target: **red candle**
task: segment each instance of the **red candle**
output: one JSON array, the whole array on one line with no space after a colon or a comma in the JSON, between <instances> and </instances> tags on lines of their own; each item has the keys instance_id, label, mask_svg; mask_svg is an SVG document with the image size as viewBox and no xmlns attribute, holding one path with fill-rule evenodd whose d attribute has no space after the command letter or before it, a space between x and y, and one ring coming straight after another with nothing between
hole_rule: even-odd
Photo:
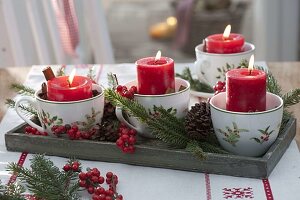
<instances>
[{"instance_id":1,"label":"red candle","mask_svg":"<svg viewBox=\"0 0 300 200\"><path fill-rule=\"evenodd\" d=\"M235 69L231 70L226 73L226 88L227 92L226 97L226 109L230 111L241 112L249 112L266 111L266 73L261 70L250 70L246 68L241 68L239 69Z\"/></svg>"},{"instance_id":2,"label":"red candle","mask_svg":"<svg viewBox=\"0 0 300 200\"><path fill-rule=\"evenodd\" d=\"M175 89L175 81L174 66L174 62L171 58L165 57L156 58L152 57L146 57L148 58L143 58L137 61L136 60L137 71L138 93L148 95L156 95L165 94L168 89Z\"/></svg>"},{"instance_id":3,"label":"red candle","mask_svg":"<svg viewBox=\"0 0 300 200\"><path fill-rule=\"evenodd\" d=\"M92 96L92 83L91 79L81 76L74 76L73 80L69 81L69 76L59 76L61 77L56 77L50 80L48 80L47 85L47 92L48 100L55 101L76 101L91 98Z\"/></svg>"},{"instance_id":4,"label":"red candle","mask_svg":"<svg viewBox=\"0 0 300 200\"><path fill-rule=\"evenodd\" d=\"M238 53L243 51L244 42L244 38L243 35L234 33L230 33L231 26L229 25L228 25L225 30L223 34L217 34L211 35L206 38L205 39L205 48L206 52L211 53L227 54L234 53Z\"/></svg>"}]
</instances>

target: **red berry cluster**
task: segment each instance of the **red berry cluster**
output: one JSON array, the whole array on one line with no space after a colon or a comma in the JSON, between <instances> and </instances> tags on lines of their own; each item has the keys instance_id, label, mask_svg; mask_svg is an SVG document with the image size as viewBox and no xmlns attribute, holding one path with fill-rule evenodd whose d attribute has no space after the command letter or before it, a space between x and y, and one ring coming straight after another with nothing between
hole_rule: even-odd
<instances>
[{"instance_id":1,"label":"red berry cluster","mask_svg":"<svg viewBox=\"0 0 300 200\"><path fill-rule=\"evenodd\" d=\"M116 89L117 93L124 97L129 99L133 99L134 98L134 94L138 93L137 92L137 87L135 86L131 86L129 90L128 89L126 86L118 85Z\"/></svg>"},{"instance_id":2,"label":"red berry cluster","mask_svg":"<svg viewBox=\"0 0 300 200\"><path fill-rule=\"evenodd\" d=\"M41 132L37 130L37 129L30 126L26 126L25 129L25 133L31 135L37 135L46 136L49 134L46 132Z\"/></svg>"},{"instance_id":3,"label":"red berry cluster","mask_svg":"<svg viewBox=\"0 0 300 200\"><path fill-rule=\"evenodd\" d=\"M73 172L79 172L81 170L80 165L81 164L77 161L73 161L75 162L70 162L66 164L63 166L63 170L66 172L72 171Z\"/></svg>"},{"instance_id":4,"label":"red berry cluster","mask_svg":"<svg viewBox=\"0 0 300 200\"><path fill-rule=\"evenodd\" d=\"M79 175L79 186L87 189L88 193L92 194L92 199L95 200L123 200L123 199L122 195L117 194L116 191L116 186L118 182L118 177L111 172L107 172L106 176L106 180L102 175L101 177L100 171L96 168L92 168L94 169L88 169L87 172L80 172ZM100 186L105 182L109 185L109 189L105 191L104 187Z\"/></svg>"},{"instance_id":5,"label":"red berry cluster","mask_svg":"<svg viewBox=\"0 0 300 200\"><path fill-rule=\"evenodd\" d=\"M68 129L70 129L70 125L66 124L68 125L56 125L52 126L51 130L54 135L59 136L62 134L65 134Z\"/></svg>"},{"instance_id":6,"label":"red berry cluster","mask_svg":"<svg viewBox=\"0 0 300 200\"><path fill-rule=\"evenodd\" d=\"M68 173L78 173L78 179L79 177L78 183L81 188L85 188L89 194L92 194L92 200L123 200L123 196L117 193L116 188L116 187L118 183L118 179L117 175L116 175L111 172L107 172L105 177L101 176L101 175L100 171L96 168L89 169L89 167L86 172L82 172L81 169L81 165L82 164L77 161L69 161L68 163L63 166L63 170ZM102 185L104 182L109 185L109 189L106 190Z\"/></svg>"},{"instance_id":7,"label":"red berry cluster","mask_svg":"<svg viewBox=\"0 0 300 200\"><path fill-rule=\"evenodd\" d=\"M74 140L87 139L91 139L94 134L96 134L96 130L97 129L93 128L88 131L80 131L77 125L73 125L67 132L68 135L70 139Z\"/></svg>"},{"instance_id":8,"label":"red berry cluster","mask_svg":"<svg viewBox=\"0 0 300 200\"><path fill-rule=\"evenodd\" d=\"M87 139L91 139L94 134L96 133L96 129L94 128L88 131L80 131L77 125L71 125L67 124L65 125L54 125L51 129L54 135L59 136L62 134L67 134L70 139L73 140Z\"/></svg>"},{"instance_id":9,"label":"red berry cluster","mask_svg":"<svg viewBox=\"0 0 300 200\"><path fill-rule=\"evenodd\" d=\"M134 153L135 149L134 145L136 142L136 131L127 127L125 124L121 123L118 132L119 130L119 138L116 142L117 147L121 149L124 153Z\"/></svg>"},{"instance_id":10,"label":"red berry cluster","mask_svg":"<svg viewBox=\"0 0 300 200\"><path fill-rule=\"evenodd\" d=\"M219 93L227 91L226 90L226 83L221 81L217 81L216 86L215 84L213 88L215 92L214 95L215 93L215 95Z\"/></svg>"}]
</instances>

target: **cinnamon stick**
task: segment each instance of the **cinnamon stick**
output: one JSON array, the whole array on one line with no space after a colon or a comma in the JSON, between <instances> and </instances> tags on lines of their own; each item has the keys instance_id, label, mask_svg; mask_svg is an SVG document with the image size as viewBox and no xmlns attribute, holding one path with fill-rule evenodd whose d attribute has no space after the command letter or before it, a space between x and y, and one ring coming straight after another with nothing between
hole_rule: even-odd
<instances>
[{"instance_id":1,"label":"cinnamon stick","mask_svg":"<svg viewBox=\"0 0 300 200\"><path fill-rule=\"evenodd\" d=\"M47 85L44 81L41 86L41 93L39 95L40 98L47 100Z\"/></svg>"},{"instance_id":2,"label":"cinnamon stick","mask_svg":"<svg viewBox=\"0 0 300 200\"><path fill-rule=\"evenodd\" d=\"M50 66L47 67L42 71L44 75L44 76L47 81L53 79L55 76Z\"/></svg>"}]
</instances>

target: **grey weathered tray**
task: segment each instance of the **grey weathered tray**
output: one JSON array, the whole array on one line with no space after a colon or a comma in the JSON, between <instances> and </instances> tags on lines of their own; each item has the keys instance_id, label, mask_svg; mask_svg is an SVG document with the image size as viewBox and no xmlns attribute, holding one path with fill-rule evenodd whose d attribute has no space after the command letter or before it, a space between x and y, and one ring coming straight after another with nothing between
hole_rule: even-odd
<instances>
[{"instance_id":1,"label":"grey weathered tray","mask_svg":"<svg viewBox=\"0 0 300 200\"><path fill-rule=\"evenodd\" d=\"M144 166L165 168L190 171L211 173L218 174L256 178L264 178L268 177L288 147L295 135L296 131L296 119L290 119L283 131L264 156L256 158L233 155L226 155L207 153L207 160L199 160L190 153L179 149L172 149L168 148L159 141L155 140L148 140L140 141L136 146L136 152L133 154L124 154L118 149L114 143L83 140L72 140L60 138L29 135L23 133L25 123L19 126L6 133L5 138L7 150L24 152L37 153L67 157L75 157L78 159L82 159L103 161L121 163Z\"/></svg>"}]
</instances>

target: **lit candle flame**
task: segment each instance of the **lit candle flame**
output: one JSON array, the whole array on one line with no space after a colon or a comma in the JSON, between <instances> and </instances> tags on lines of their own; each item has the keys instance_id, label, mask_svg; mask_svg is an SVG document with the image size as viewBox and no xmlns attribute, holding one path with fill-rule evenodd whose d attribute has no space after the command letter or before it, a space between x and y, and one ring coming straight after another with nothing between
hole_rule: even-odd
<instances>
[{"instance_id":1,"label":"lit candle flame","mask_svg":"<svg viewBox=\"0 0 300 200\"><path fill-rule=\"evenodd\" d=\"M156 55L155 60L155 62L159 60L161 57L161 51L159 50Z\"/></svg>"},{"instance_id":2,"label":"lit candle flame","mask_svg":"<svg viewBox=\"0 0 300 200\"><path fill-rule=\"evenodd\" d=\"M253 71L254 61L254 55L251 55L250 60L249 58L248 70L251 76L252 69Z\"/></svg>"},{"instance_id":3,"label":"lit candle flame","mask_svg":"<svg viewBox=\"0 0 300 200\"><path fill-rule=\"evenodd\" d=\"M172 17L168 17L166 21L169 26L173 26L177 25L177 19L175 17L171 16Z\"/></svg>"},{"instance_id":4,"label":"lit candle flame","mask_svg":"<svg viewBox=\"0 0 300 200\"><path fill-rule=\"evenodd\" d=\"M225 29L223 34L223 38L225 39L229 38L229 37L231 30L231 25L229 25L231 24L227 25Z\"/></svg>"},{"instance_id":5,"label":"lit candle flame","mask_svg":"<svg viewBox=\"0 0 300 200\"><path fill-rule=\"evenodd\" d=\"M68 81L70 88L73 81L76 71L76 69L74 68L68 78Z\"/></svg>"}]
</instances>

